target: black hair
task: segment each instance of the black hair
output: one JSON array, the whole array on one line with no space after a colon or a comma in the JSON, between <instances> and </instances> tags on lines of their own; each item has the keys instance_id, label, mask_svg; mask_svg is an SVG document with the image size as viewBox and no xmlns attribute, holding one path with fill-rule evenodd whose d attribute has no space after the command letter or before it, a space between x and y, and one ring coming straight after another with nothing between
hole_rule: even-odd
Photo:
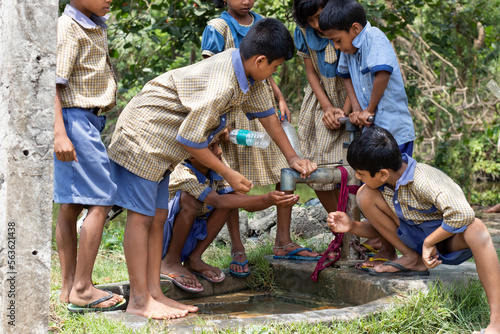
<instances>
[{"instance_id":1,"label":"black hair","mask_svg":"<svg viewBox=\"0 0 500 334\"><path fill-rule=\"evenodd\" d=\"M333 29L341 31L349 31L353 24L357 22L364 28L367 22L365 10L361 4L355 0L331 0L326 4L321 13L319 21L319 26L321 30L325 31Z\"/></svg>"},{"instance_id":2,"label":"black hair","mask_svg":"<svg viewBox=\"0 0 500 334\"><path fill-rule=\"evenodd\" d=\"M212 3L213 1L215 7L218 8L223 8L225 7L225 3L224 0L212 0Z\"/></svg>"},{"instance_id":3,"label":"black hair","mask_svg":"<svg viewBox=\"0 0 500 334\"><path fill-rule=\"evenodd\" d=\"M355 170L359 170L368 171L372 177L382 169L389 169L396 171L400 169L402 165L402 159L400 150L396 141L390 132L383 128L375 126L372 126L364 131L361 135L353 140L347 151L347 160L350 166Z\"/></svg>"},{"instance_id":4,"label":"black hair","mask_svg":"<svg viewBox=\"0 0 500 334\"><path fill-rule=\"evenodd\" d=\"M284 24L278 20L273 18L266 18L256 22L242 39L239 47L243 59L246 60L256 55L265 55L269 63L282 58L288 60L293 57L295 48L293 39Z\"/></svg>"},{"instance_id":5,"label":"black hair","mask_svg":"<svg viewBox=\"0 0 500 334\"><path fill-rule=\"evenodd\" d=\"M324 8L328 0L293 0L293 18L296 23L301 27L306 27L308 24L308 19L314 15L320 8Z\"/></svg>"}]
</instances>

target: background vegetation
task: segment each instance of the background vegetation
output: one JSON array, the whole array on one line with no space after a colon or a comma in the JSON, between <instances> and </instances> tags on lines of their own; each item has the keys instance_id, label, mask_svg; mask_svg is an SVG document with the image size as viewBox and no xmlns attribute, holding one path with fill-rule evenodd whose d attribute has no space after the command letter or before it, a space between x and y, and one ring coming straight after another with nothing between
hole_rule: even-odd
<instances>
[{"instance_id":1,"label":"background vegetation","mask_svg":"<svg viewBox=\"0 0 500 334\"><path fill-rule=\"evenodd\" d=\"M500 47L499 42L500 0L361 0L372 24L382 29L393 43L399 58L417 134L416 157L445 171L464 187L471 202L484 205L500 202L500 186L471 192L471 185L477 181L496 181L500 178L499 101L486 87L486 83L492 79L500 83ZM180 1L168 0L113 0L109 29L109 49L119 84L119 105L109 116L108 127L103 135L105 142L109 143L117 116L129 100L151 79L169 70L201 60L201 35L208 20L219 15L222 10L215 9L211 1L193 0ZM307 82L301 58L295 57L280 68L275 76L288 102L296 122L303 97L303 89ZM295 26L290 17L292 0L257 0L253 10L265 16L279 18L293 32ZM68 1L62 0L61 10Z\"/></svg>"}]
</instances>

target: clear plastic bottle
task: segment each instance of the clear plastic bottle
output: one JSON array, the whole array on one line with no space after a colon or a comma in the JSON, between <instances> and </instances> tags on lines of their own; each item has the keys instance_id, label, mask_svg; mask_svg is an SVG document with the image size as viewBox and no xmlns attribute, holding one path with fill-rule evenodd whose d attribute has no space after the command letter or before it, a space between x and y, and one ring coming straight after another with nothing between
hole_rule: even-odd
<instances>
[{"instance_id":1,"label":"clear plastic bottle","mask_svg":"<svg viewBox=\"0 0 500 334\"><path fill-rule=\"evenodd\" d=\"M232 143L260 148L267 148L271 142L271 138L267 133L263 132L256 132L247 130L239 129L234 129L229 134L229 139Z\"/></svg>"},{"instance_id":2,"label":"clear plastic bottle","mask_svg":"<svg viewBox=\"0 0 500 334\"><path fill-rule=\"evenodd\" d=\"M496 97L496 98L500 100L500 88L498 84L493 80L490 80L487 84L487 86L490 90Z\"/></svg>"},{"instance_id":3,"label":"clear plastic bottle","mask_svg":"<svg viewBox=\"0 0 500 334\"><path fill-rule=\"evenodd\" d=\"M289 123L286 116L285 115L285 120L281 122L281 125L292 147L295 151L298 157L301 158L303 157L302 153L300 149L300 145L297 132L295 128Z\"/></svg>"}]
</instances>

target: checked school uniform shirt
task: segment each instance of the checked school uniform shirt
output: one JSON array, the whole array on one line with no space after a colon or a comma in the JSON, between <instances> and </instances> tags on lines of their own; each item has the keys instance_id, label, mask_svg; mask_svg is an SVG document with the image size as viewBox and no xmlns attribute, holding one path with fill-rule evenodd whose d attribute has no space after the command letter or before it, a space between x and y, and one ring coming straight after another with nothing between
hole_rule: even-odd
<instances>
[{"instance_id":1,"label":"checked school uniform shirt","mask_svg":"<svg viewBox=\"0 0 500 334\"><path fill-rule=\"evenodd\" d=\"M62 108L68 108L72 107L87 108L101 107L103 112L112 109L116 104L116 97L117 87L108 52L106 26L107 17L100 17L93 15L89 18L70 5L66 5L63 15L58 19L57 36L58 42L56 68L56 83L61 85L60 88Z\"/></svg>"},{"instance_id":2,"label":"checked school uniform shirt","mask_svg":"<svg viewBox=\"0 0 500 334\"><path fill-rule=\"evenodd\" d=\"M221 142L220 145L224 156L231 168L239 172L256 185L266 185L279 183L281 176L281 169L290 167L288 162L273 140L266 149L249 147L242 145L235 145L229 142ZM202 55L207 56L211 56L219 53L229 48L239 47L241 41L253 24L263 18L254 12L250 12L254 19L251 25L245 26L240 24L230 15L225 10L221 15L221 17L210 20L203 33L202 40ZM243 129L258 132L265 132L264 128L258 120L250 120L244 117L241 112L234 112L229 115L228 120L228 125L233 129ZM265 80L269 91L268 97L275 109L277 108L275 98L269 80Z\"/></svg>"},{"instance_id":3,"label":"checked school uniform shirt","mask_svg":"<svg viewBox=\"0 0 500 334\"><path fill-rule=\"evenodd\" d=\"M422 163L417 163L414 159L403 153L403 159L408 165L403 174L397 182L395 190L386 185L379 188L385 200L396 215L402 220L411 225L419 225L429 221L443 220L441 226L445 230L452 233L461 233L473 222L475 215L473 210L468 203L462 190L453 180L441 171L433 167Z\"/></svg>"},{"instance_id":4,"label":"checked school uniform shirt","mask_svg":"<svg viewBox=\"0 0 500 334\"><path fill-rule=\"evenodd\" d=\"M349 136L344 127L334 130L327 129L322 120L324 111L308 82L304 90L305 94L301 108L298 125L298 132L301 149L305 158L320 164L336 163L343 158L343 142L349 142ZM294 39L298 56L307 59L311 59L315 71L319 78L321 85L332 105L337 108L342 108L346 100L347 95L344 84L344 80L336 74L339 53L335 49L332 41L318 35L315 29L310 27L304 28L296 27L294 35ZM316 191L326 191L336 189L336 183L325 184L311 183L310 186Z\"/></svg>"},{"instance_id":5,"label":"checked school uniform shirt","mask_svg":"<svg viewBox=\"0 0 500 334\"><path fill-rule=\"evenodd\" d=\"M363 111L368 107L371 96L375 74L382 70L390 73L390 79L383 95L376 108L374 124L388 130L395 138L399 146L415 140L415 133L412 118L408 106L408 102L397 57L391 44L387 37L379 28L372 27L368 21L360 34L352 41L352 45L358 49L356 53L352 55L341 52L337 70L337 74L344 78L351 78L357 99Z\"/></svg>"},{"instance_id":6,"label":"checked school uniform shirt","mask_svg":"<svg viewBox=\"0 0 500 334\"><path fill-rule=\"evenodd\" d=\"M239 49L230 49L219 54L192 65L167 72L147 83L140 93L133 98L119 116L108 152L111 159L131 172L143 178L157 182L162 179L167 170L172 170L179 162L190 157L179 143L198 149L207 148L210 143L227 125L227 113L232 112L237 106L249 118L258 117L266 117L275 113L266 85L246 77Z\"/></svg>"},{"instance_id":7,"label":"checked school uniform shirt","mask_svg":"<svg viewBox=\"0 0 500 334\"><path fill-rule=\"evenodd\" d=\"M203 202L210 192L214 191L220 195L234 192L233 188L218 174L210 169L208 176L205 176L192 166L190 162L185 161L178 164L170 176L169 186L170 198L174 198L177 191L184 191L200 201ZM203 203L201 208L196 217L205 219L208 217L208 213L212 211L213 207L209 206L205 203Z\"/></svg>"}]
</instances>

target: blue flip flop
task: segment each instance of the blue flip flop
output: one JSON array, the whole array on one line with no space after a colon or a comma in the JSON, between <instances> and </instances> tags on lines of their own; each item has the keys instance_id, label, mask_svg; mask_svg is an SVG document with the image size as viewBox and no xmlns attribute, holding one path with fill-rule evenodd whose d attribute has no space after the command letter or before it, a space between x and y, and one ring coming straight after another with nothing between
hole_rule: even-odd
<instances>
[{"instance_id":1,"label":"blue flip flop","mask_svg":"<svg viewBox=\"0 0 500 334\"><path fill-rule=\"evenodd\" d=\"M237 272L230 269L229 268L230 273L232 276L241 278L248 277L250 274L250 270L247 272ZM233 261L229 264L234 264L239 265L243 268L245 265L249 263L248 259L242 262Z\"/></svg>"},{"instance_id":2,"label":"blue flip flop","mask_svg":"<svg viewBox=\"0 0 500 334\"><path fill-rule=\"evenodd\" d=\"M274 255L273 258L276 259L300 260L307 261L317 261L322 257L320 256L314 257L310 257L295 255L296 254L301 251L306 250L312 253L312 249L306 247L302 247L291 251L288 254L281 256Z\"/></svg>"}]
</instances>

